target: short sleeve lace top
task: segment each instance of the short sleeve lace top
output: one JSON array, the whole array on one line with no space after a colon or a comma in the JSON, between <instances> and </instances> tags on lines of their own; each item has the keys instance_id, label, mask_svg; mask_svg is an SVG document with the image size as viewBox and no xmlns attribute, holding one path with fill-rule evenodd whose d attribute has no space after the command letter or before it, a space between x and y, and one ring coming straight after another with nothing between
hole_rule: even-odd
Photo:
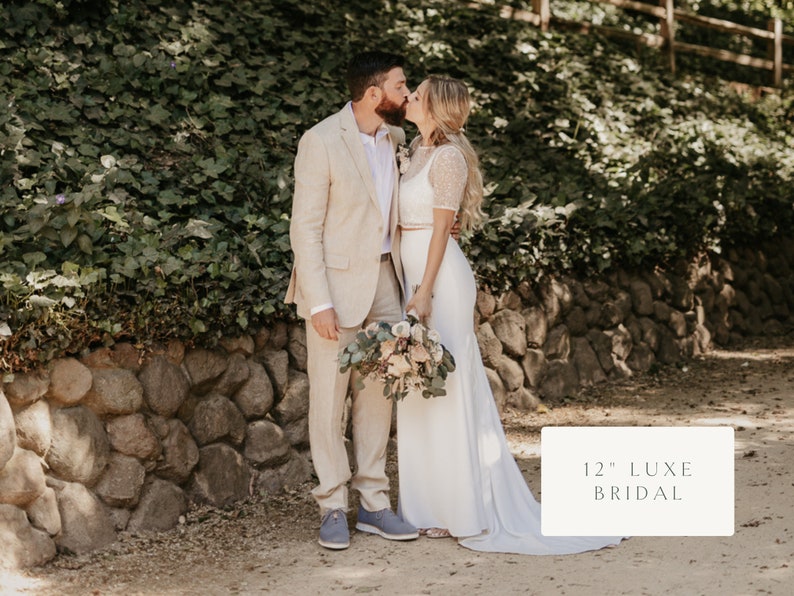
<instances>
[{"instance_id":1,"label":"short sleeve lace top","mask_svg":"<svg viewBox=\"0 0 794 596\"><path fill-rule=\"evenodd\" d=\"M447 144L436 147L419 146L411 157L409 167L400 180L399 209L399 221L401 226L407 228L433 228L433 209L446 209L455 211L459 209L465 187L467 175L467 165L461 151L452 145Z\"/></svg>"}]
</instances>

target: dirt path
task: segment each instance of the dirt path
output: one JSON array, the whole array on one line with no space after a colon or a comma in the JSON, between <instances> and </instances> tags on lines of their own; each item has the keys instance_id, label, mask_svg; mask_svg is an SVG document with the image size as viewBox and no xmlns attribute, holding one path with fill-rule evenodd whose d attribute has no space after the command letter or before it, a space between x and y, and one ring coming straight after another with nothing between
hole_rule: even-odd
<instances>
[{"instance_id":1,"label":"dirt path","mask_svg":"<svg viewBox=\"0 0 794 596\"><path fill-rule=\"evenodd\" d=\"M127 537L105 552L81 557L61 556L44 568L0 576L1 594L327 594L569 594L687 594L722 595L791 594L794 586L794 340L727 351L720 350L680 368L665 369L653 376L597 387L571 402L549 404L548 412L506 413L505 426L514 453L536 495L540 494L539 430L546 425L732 425L736 430L736 488L735 533L733 537L635 537L612 549L570 556L544 557L474 553L448 540L421 539L408 543L391 543L377 537L354 532L349 550L330 552L316 545L317 515L307 487L277 498L253 500L231 510L199 509L190 512L184 524L170 532L144 537Z\"/></svg>"}]
</instances>

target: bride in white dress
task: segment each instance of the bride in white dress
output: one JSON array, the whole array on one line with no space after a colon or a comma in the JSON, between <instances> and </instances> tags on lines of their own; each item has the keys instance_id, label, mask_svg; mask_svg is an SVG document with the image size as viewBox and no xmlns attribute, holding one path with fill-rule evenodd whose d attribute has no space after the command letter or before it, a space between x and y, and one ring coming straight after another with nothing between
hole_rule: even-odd
<instances>
[{"instance_id":1,"label":"bride in white dress","mask_svg":"<svg viewBox=\"0 0 794 596\"><path fill-rule=\"evenodd\" d=\"M409 395L397 405L400 512L409 523L424 529L429 537L455 536L460 544L473 550L530 554L569 554L602 548L620 542L619 537L546 537L541 534L540 506L533 496L509 450L479 352L473 321L476 292L475 281L467 259L449 233L458 213L464 230L477 222L481 215L482 181L475 152L462 131L471 107L467 87L458 80L436 76L426 79L409 98L406 118L418 126L419 134L412 144L412 155L400 183L401 256L408 299L405 312L413 312L441 334L442 341L456 359L456 370L447 378L447 396L426 399L418 395Z\"/></svg>"}]
</instances>

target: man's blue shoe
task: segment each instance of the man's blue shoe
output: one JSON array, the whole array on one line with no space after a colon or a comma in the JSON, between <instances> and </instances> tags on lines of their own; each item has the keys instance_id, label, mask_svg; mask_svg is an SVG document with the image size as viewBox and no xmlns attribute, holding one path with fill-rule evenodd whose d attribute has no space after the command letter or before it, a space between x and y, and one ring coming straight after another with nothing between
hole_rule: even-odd
<instances>
[{"instance_id":1,"label":"man's blue shoe","mask_svg":"<svg viewBox=\"0 0 794 596\"><path fill-rule=\"evenodd\" d=\"M339 550L348 548L350 543L346 515L342 509L335 509L327 512L322 518L318 541L320 545L328 549Z\"/></svg>"},{"instance_id":2,"label":"man's blue shoe","mask_svg":"<svg viewBox=\"0 0 794 596\"><path fill-rule=\"evenodd\" d=\"M418 538L419 534L415 527L401 519L389 509L385 509L375 512L369 512L360 506L358 512L358 518L355 528L360 531L377 534L387 539L394 540L412 540Z\"/></svg>"}]
</instances>

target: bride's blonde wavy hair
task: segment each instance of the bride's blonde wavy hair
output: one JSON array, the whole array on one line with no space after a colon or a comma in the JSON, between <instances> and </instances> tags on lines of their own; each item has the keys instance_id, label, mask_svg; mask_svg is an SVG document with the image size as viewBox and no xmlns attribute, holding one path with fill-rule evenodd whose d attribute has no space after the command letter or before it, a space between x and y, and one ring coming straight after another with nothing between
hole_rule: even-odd
<instances>
[{"instance_id":1,"label":"bride's blonde wavy hair","mask_svg":"<svg viewBox=\"0 0 794 596\"><path fill-rule=\"evenodd\" d=\"M431 145L436 146L448 143L456 147L461 151L467 165L468 174L460 209L460 222L463 229L469 230L480 223L484 217L481 207L483 198L483 179L479 167L479 159L473 147L465 135L464 130L471 108L471 101L468 89L462 81L450 77L431 75L426 80L428 84L425 94L425 106L429 115L437 125L427 140ZM421 136L417 136L412 143L412 148L422 141Z\"/></svg>"}]
</instances>

